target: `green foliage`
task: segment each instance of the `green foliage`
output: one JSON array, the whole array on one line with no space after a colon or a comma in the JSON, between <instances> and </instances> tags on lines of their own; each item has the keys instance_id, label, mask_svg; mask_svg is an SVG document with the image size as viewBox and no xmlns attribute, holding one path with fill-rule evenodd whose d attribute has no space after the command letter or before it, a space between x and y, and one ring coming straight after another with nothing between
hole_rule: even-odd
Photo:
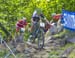
<instances>
[{"instance_id":1,"label":"green foliage","mask_svg":"<svg viewBox=\"0 0 75 58\"><path fill-rule=\"evenodd\" d=\"M69 58L75 58L75 50L73 50L69 56Z\"/></svg>"},{"instance_id":2,"label":"green foliage","mask_svg":"<svg viewBox=\"0 0 75 58\"><path fill-rule=\"evenodd\" d=\"M51 20L51 13L56 12L57 13L61 13L62 11L63 6L64 8L65 9L70 11L74 11L75 9L74 4L75 6L75 0L68 0L70 1L66 0L0 0L0 23L4 24L3 25L7 30L9 32L13 34L14 34L15 30L15 25L17 21L18 20L22 18L24 15L26 17L28 22L30 22L30 20L32 16L33 11L36 9L41 9L45 16L50 20Z\"/></svg>"},{"instance_id":3,"label":"green foliage","mask_svg":"<svg viewBox=\"0 0 75 58\"><path fill-rule=\"evenodd\" d=\"M0 57L4 58L4 55L8 52L5 50L0 50Z\"/></svg>"}]
</instances>

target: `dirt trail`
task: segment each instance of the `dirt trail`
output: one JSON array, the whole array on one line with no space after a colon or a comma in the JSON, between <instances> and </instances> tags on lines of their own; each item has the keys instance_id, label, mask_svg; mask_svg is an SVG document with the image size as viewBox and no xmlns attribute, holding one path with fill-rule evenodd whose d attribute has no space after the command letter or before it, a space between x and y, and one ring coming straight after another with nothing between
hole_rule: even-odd
<instances>
[{"instance_id":1,"label":"dirt trail","mask_svg":"<svg viewBox=\"0 0 75 58\"><path fill-rule=\"evenodd\" d=\"M18 47L16 49L18 49L20 51L20 53L15 53L16 57L18 57L18 58L49 58L49 54L52 50L59 50L59 48L61 45L60 44L61 41L60 41L60 39L56 39L56 40L54 39L52 40L51 37L48 37L45 39L45 45L44 48L42 50L39 50L37 49L37 44L27 44L27 43L23 43L18 45ZM59 53L63 55L65 52ZM61 55L58 55L58 58L62 58L60 57ZM22 50L24 50L23 52L21 52ZM17 56L19 54L19 56ZM10 44L9 44L10 47ZM67 52L68 55L68 52ZM3 46L3 47L5 47ZM65 50L65 51L67 51ZM1 47L2 48L2 47ZM62 53L63 53L63 54Z\"/></svg>"},{"instance_id":2,"label":"dirt trail","mask_svg":"<svg viewBox=\"0 0 75 58\"><path fill-rule=\"evenodd\" d=\"M29 53L26 53L30 55L27 57L32 58L48 58L49 56L50 51L52 51L54 49L58 49L59 44L54 43L53 40L49 39L51 38L50 37L46 38L48 40L45 41L45 45L43 49L42 50L38 50L36 47L38 46L35 44L27 44L27 51L28 49Z\"/></svg>"},{"instance_id":3,"label":"dirt trail","mask_svg":"<svg viewBox=\"0 0 75 58\"><path fill-rule=\"evenodd\" d=\"M37 44L30 44L24 43L18 44L17 48L15 48L19 51L21 52L20 53L16 53L15 55L20 54L20 57L17 58L47 58L48 58L49 54L51 50L51 49L55 48L55 47L54 43L50 43L53 41L51 39L50 41L50 36L49 38L48 37L46 41L45 39L45 45L43 49L41 50L40 51L37 47ZM1 47L0 48L7 48L3 45L0 45ZM11 44L9 43L8 44L11 48ZM23 51L24 48L24 52L22 52L20 51ZM21 56L22 56L23 57L21 57Z\"/></svg>"}]
</instances>

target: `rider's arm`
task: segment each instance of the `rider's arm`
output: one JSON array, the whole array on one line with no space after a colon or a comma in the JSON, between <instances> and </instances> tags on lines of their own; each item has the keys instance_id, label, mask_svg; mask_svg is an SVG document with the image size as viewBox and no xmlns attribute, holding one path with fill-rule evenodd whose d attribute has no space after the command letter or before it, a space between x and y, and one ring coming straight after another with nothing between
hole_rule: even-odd
<instances>
[{"instance_id":1,"label":"rider's arm","mask_svg":"<svg viewBox=\"0 0 75 58\"><path fill-rule=\"evenodd\" d=\"M49 24L50 24L48 20L47 20L45 16L44 20Z\"/></svg>"}]
</instances>

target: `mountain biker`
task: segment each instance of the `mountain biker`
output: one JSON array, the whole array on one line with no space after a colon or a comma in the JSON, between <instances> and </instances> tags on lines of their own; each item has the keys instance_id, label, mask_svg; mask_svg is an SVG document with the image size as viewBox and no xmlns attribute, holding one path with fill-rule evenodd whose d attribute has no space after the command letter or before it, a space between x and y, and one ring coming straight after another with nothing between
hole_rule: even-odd
<instances>
[{"instance_id":1,"label":"mountain biker","mask_svg":"<svg viewBox=\"0 0 75 58\"><path fill-rule=\"evenodd\" d=\"M40 13L39 15L37 10L36 9L33 13L31 20L31 33L29 38L31 38L33 35L35 39L37 37L36 32L38 30L40 26L41 25L42 28L42 24L40 24L40 19L41 20L42 20L41 17L45 17ZM28 42L31 42L32 38L31 40L29 39L28 39ZM43 26L44 26L44 25L43 24Z\"/></svg>"},{"instance_id":2,"label":"mountain biker","mask_svg":"<svg viewBox=\"0 0 75 58\"><path fill-rule=\"evenodd\" d=\"M38 14L38 10L35 10L33 13L31 20L31 26L32 24L31 30L33 30L33 26L37 23L39 24L37 25L40 25L41 15L41 13Z\"/></svg>"},{"instance_id":3,"label":"mountain biker","mask_svg":"<svg viewBox=\"0 0 75 58\"><path fill-rule=\"evenodd\" d=\"M26 18L22 17L24 18L22 19L18 21L17 20L16 27L16 32L24 32L25 30L26 25L27 27L27 23Z\"/></svg>"},{"instance_id":4,"label":"mountain biker","mask_svg":"<svg viewBox=\"0 0 75 58\"><path fill-rule=\"evenodd\" d=\"M36 9L33 14L32 18L31 22L32 21L32 26L35 24L33 24L36 20L36 22L39 22L40 26L44 31L44 32L48 32L47 31L50 27L49 22L46 18L42 12L38 14L38 11ZM39 17L39 19L35 19L35 17ZM33 30L33 29L32 28L32 30Z\"/></svg>"}]
</instances>

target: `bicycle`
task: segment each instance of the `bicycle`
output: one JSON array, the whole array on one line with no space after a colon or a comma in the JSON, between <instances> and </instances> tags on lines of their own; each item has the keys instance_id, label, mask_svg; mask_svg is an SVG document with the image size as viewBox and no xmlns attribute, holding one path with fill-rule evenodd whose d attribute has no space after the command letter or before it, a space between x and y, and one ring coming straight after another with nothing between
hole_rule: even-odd
<instances>
[{"instance_id":1,"label":"bicycle","mask_svg":"<svg viewBox=\"0 0 75 58\"><path fill-rule=\"evenodd\" d=\"M38 40L37 44L39 49L42 49L44 46L44 32L43 28L39 25L40 24L36 22L33 26L33 30L34 29L30 36L29 35L30 42L35 43L36 39L37 37L38 39L36 40Z\"/></svg>"}]
</instances>

